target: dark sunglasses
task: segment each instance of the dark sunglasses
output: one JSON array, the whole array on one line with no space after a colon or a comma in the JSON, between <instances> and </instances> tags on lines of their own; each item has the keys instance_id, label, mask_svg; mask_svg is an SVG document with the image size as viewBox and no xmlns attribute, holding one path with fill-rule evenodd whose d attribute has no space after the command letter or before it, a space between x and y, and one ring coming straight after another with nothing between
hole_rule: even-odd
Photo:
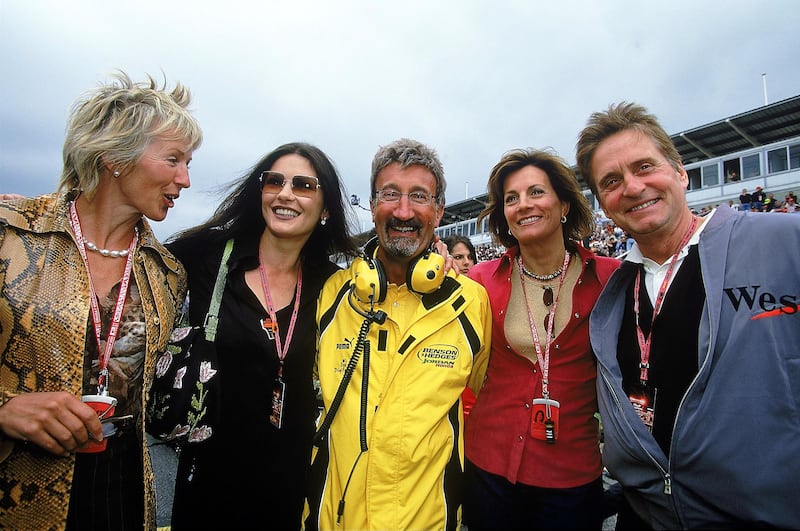
<instances>
[{"instance_id":1,"label":"dark sunglasses","mask_svg":"<svg viewBox=\"0 0 800 531\"><path fill-rule=\"evenodd\" d=\"M293 194L300 197L313 197L321 186L318 179L316 177L301 175L296 175L291 178L291 189ZM283 189L286 182L286 177L283 173L272 171L263 171L259 178L261 185L262 192L273 194L279 194Z\"/></svg>"},{"instance_id":2,"label":"dark sunglasses","mask_svg":"<svg viewBox=\"0 0 800 531\"><path fill-rule=\"evenodd\" d=\"M554 297L553 288L550 286L545 286L543 289L543 302L546 308L550 308L554 302ZM550 315L549 313L545 315L544 323L544 327L545 333L549 325Z\"/></svg>"}]
</instances>

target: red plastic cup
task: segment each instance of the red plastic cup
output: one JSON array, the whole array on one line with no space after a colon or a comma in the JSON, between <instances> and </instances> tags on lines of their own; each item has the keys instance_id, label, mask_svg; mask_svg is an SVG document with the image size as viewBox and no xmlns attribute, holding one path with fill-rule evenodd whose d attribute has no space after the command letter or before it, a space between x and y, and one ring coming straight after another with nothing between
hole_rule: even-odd
<instances>
[{"instance_id":1,"label":"red plastic cup","mask_svg":"<svg viewBox=\"0 0 800 531\"><path fill-rule=\"evenodd\" d=\"M83 395L81 398L82 401L93 408L97 412L98 416L101 420L114 415L117 403L117 399L113 397L100 395ZM102 441L96 441L91 439L85 447L77 450L77 452L86 453L96 453L104 451L107 448L106 429L113 431L114 427L111 424L103 426L104 432L104 437Z\"/></svg>"}]
</instances>

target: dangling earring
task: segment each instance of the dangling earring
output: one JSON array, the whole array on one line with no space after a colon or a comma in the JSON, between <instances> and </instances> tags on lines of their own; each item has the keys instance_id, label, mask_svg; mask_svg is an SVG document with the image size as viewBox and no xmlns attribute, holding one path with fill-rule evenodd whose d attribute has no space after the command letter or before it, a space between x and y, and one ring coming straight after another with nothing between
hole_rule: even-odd
<instances>
[{"instance_id":1,"label":"dangling earring","mask_svg":"<svg viewBox=\"0 0 800 531\"><path fill-rule=\"evenodd\" d=\"M511 231L510 228L507 231L508 235L513 236Z\"/></svg>"},{"instance_id":2,"label":"dangling earring","mask_svg":"<svg viewBox=\"0 0 800 531\"><path fill-rule=\"evenodd\" d=\"M120 177L121 174L120 173L118 170L115 170L112 175L116 178Z\"/></svg>"},{"instance_id":3,"label":"dangling earring","mask_svg":"<svg viewBox=\"0 0 800 531\"><path fill-rule=\"evenodd\" d=\"M327 218L321 218L320 221L320 225L325 226L327 222Z\"/></svg>"},{"instance_id":4,"label":"dangling earring","mask_svg":"<svg viewBox=\"0 0 800 531\"><path fill-rule=\"evenodd\" d=\"M563 224L565 224L567 220L567 217L564 215L561 216L560 222Z\"/></svg>"}]
</instances>

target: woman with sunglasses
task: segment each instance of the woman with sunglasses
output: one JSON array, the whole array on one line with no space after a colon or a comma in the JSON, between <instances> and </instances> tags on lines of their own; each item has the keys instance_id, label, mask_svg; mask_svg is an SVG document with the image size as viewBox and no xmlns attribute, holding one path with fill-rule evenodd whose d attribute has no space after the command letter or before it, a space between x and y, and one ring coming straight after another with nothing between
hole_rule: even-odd
<instances>
[{"instance_id":1,"label":"woman with sunglasses","mask_svg":"<svg viewBox=\"0 0 800 531\"><path fill-rule=\"evenodd\" d=\"M464 523L473 531L488 529L601 529L603 488L595 385L596 369L589 341L588 316L608 277L620 265L616 259L598 257L580 245L581 238L592 233L594 217L572 170L560 157L548 151L518 149L507 152L493 168L488 181L488 204L478 217L478 225L486 217L494 240L508 249L502 257L474 265L468 275L485 286L490 298L493 317L492 347L486 380L469 417L466 430L467 486L464 507Z\"/></svg>"},{"instance_id":2,"label":"woman with sunglasses","mask_svg":"<svg viewBox=\"0 0 800 531\"><path fill-rule=\"evenodd\" d=\"M234 241L219 316L215 345L219 364L209 399L218 400L220 421L206 441L181 446L172 514L172 529L246 529L254 526L278 529L299 529L317 407L311 372L315 355L315 316L317 295L326 279L338 268L329 258L330 254L355 252L339 176L329 158L319 148L302 142L282 145L259 161L246 176L231 184L231 191L208 221L173 238L168 246L186 267L188 275L191 325L203 325L225 245L231 237Z\"/></svg>"}]
</instances>

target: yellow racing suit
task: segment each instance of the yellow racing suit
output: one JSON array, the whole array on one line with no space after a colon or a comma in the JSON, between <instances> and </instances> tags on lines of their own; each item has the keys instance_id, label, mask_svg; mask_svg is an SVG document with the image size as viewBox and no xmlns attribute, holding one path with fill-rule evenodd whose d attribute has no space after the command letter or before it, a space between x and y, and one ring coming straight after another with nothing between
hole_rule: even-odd
<instances>
[{"instance_id":1,"label":"yellow racing suit","mask_svg":"<svg viewBox=\"0 0 800 531\"><path fill-rule=\"evenodd\" d=\"M388 284L386 300L371 309L388 315L382 323L368 320L370 307L350 295L351 272L343 269L327 281L318 301L319 347L317 357L317 369L324 408L317 426L323 423L355 352L356 364L329 429L320 432L323 437L314 451L311 479L312 486L305 512L305 529L406 529L457 529L460 525L460 485L464 462L462 393L467 385L477 394L482 384L488 363L491 332L490 306L484 288L465 276L446 276L438 291L425 295L416 294L403 285ZM368 363L367 382L363 377Z\"/></svg>"}]
</instances>

